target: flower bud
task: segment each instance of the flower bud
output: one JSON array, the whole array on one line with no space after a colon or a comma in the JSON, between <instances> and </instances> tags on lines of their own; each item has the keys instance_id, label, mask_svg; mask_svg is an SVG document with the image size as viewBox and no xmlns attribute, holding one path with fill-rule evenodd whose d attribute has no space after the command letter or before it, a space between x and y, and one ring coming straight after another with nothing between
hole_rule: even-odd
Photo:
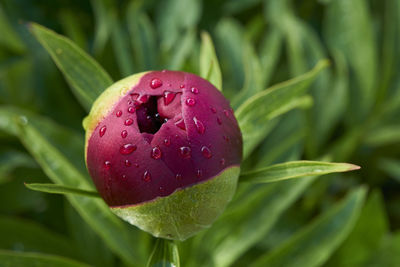
<instances>
[{"instance_id":1,"label":"flower bud","mask_svg":"<svg viewBox=\"0 0 400 267\"><path fill-rule=\"evenodd\" d=\"M193 74L175 71L151 71L130 76L112 85L95 102L89 115L84 122L86 133L86 164L97 190L116 215L157 237L184 240L204 228L209 227L222 212L235 193L242 155L242 139L239 127L229 103L219 91L209 82Z\"/></svg>"}]
</instances>

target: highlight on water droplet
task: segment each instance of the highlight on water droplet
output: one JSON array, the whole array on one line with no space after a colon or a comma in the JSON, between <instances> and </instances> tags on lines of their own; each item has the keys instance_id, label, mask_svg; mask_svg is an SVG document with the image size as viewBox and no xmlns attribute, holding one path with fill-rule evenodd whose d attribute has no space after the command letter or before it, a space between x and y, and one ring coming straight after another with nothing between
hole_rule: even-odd
<instances>
[{"instance_id":1,"label":"highlight on water droplet","mask_svg":"<svg viewBox=\"0 0 400 267\"><path fill-rule=\"evenodd\" d=\"M191 90L192 93L194 94L198 94L199 92L199 91L196 87L192 87Z\"/></svg>"},{"instance_id":2,"label":"highlight on water droplet","mask_svg":"<svg viewBox=\"0 0 400 267\"><path fill-rule=\"evenodd\" d=\"M117 118L118 117L121 117L122 115L122 111L120 110L119 109L116 113Z\"/></svg>"},{"instance_id":3,"label":"highlight on water droplet","mask_svg":"<svg viewBox=\"0 0 400 267\"><path fill-rule=\"evenodd\" d=\"M183 84L181 84L180 87L182 89L186 86Z\"/></svg>"},{"instance_id":4,"label":"highlight on water droplet","mask_svg":"<svg viewBox=\"0 0 400 267\"><path fill-rule=\"evenodd\" d=\"M196 174L197 178L201 178L202 176L202 170L200 169L198 169Z\"/></svg>"},{"instance_id":5,"label":"highlight on water droplet","mask_svg":"<svg viewBox=\"0 0 400 267\"><path fill-rule=\"evenodd\" d=\"M204 157L208 159L212 157L212 155L211 151L208 147L204 146L201 148L201 152Z\"/></svg>"},{"instance_id":6,"label":"highlight on water droplet","mask_svg":"<svg viewBox=\"0 0 400 267\"><path fill-rule=\"evenodd\" d=\"M156 78L155 78L151 80L150 85L152 89L155 89L162 86L162 81L160 79Z\"/></svg>"},{"instance_id":7,"label":"highlight on water droplet","mask_svg":"<svg viewBox=\"0 0 400 267\"><path fill-rule=\"evenodd\" d=\"M132 106L131 105L128 109L129 114L130 113L134 113L135 112L135 108Z\"/></svg>"},{"instance_id":8,"label":"highlight on water droplet","mask_svg":"<svg viewBox=\"0 0 400 267\"><path fill-rule=\"evenodd\" d=\"M179 150L180 154L182 158L190 158L191 156L191 148L186 146L182 146L184 147L180 147Z\"/></svg>"},{"instance_id":9,"label":"highlight on water droplet","mask_svg":"<svg viewBox=\"0 0 400 267\"><path fill-rule=\"evenodd\" d=\"M126 138L128 134L129 133L125 130L124 129L121 133L121 137L124 138Z\"/></svg>"},{"instance_id":10,"label":"highlight on water droplet","mask_svg":"<svg viewBox=\"0 0 400 267\"><path fill-rule=\"evenodd\" d=\"M111 162L109 161L105 161L103 164L105 169L108 170L111 168Z\"/></svg>"},{"instance_id":11,"label":"highlight on water droplet","mask_svg":"<svg viewBox=\"0 0 400 267\"><path fill-rule=\"evenodd\" d=\"M176 174L175 176L176 180L181 180L182 179L182 175L180 174Z\"/></svg>"},{"instance_id":12,"label":"highlight on water droplet","mask_svg":"<svg viewBox=\"0 0 400 267\"><path fill-rule=\"evenodd\" d=\"M186 101L186 103L187 105L192 107L192 105L193 107L196 103L195 99L191 98L188 98Z\"/></svg>"},{"instance_id":13,"label":"highlight on water droplet","mask_svg":"<svg viewBox=\"0 0 400 267\"><path fill-rule=\"evenodd\" d=\"M124 124L127 126L134 124L133 123L133 119L129 118L125 120Z\"/></svg>"},{"instance_id":14,"label":"highlight on water droplet","mask_svg":"<svg viewBox=\"0 0 400 267\"><path fill-rule=\"evenodd\" d=\"M150 172L146 170L143 175L143 180L146 182L150 182L151 180L151 176Z\"/></svg>"},{"instance_id":15,"label":"highlight on water droplet","mask_svg":"<svg viewBox=\"0 0 400 267\"><path fill-rule=\"evenodd\" d=\"M136 150L137 148L137 146L133 144L126 144L122 146L121 145L120 152L121 154L126 155L130 154Z\"/></svg>"},{"instance_id":16,"label":"highlight on water droplet","mask_svg":"<svg viewBox=\"0 0 400 267\"><path fill-rule=\"evenodd\" d=\"M162 155L161 149L157 146L153 148L151 152L151 157L155 159L160 159Z\"/></svg>"},{"instance_id":17,"label":"highlight on water droplet","mask_svg":"<svg viewBox=\"0 0 400 267\"><path fill-rule=\"evenodd\" d=\"M106 126L102 126L99 130L99 133L100 137L104 136L105 132L106 134L107 127Z\"/></svg>"},{"instance_id":18,"label":"highlight on water droplet","mask_svg":"<svg viewBox=\"0 0 400 267\"><path fill-rule=\"evenodd\" d=\"M203 134L205 131L205 127L203 123L195 117L193 117L193 120L194 122L198 133Z\"/></svg>"},{"instance_id":19,"label":"highlight on water droplet","mask_svg":"<svg viewBox=\"0 0 400 267\"><path fill-rule=\"evenodd\" d=\"M125 160L125 165L126 167L130 167L132 164L129 160Z\"/></svg>"},{"instance_id":20,"label":"highlight on water droplet","mask_svg":"<svg viewBox=\"0 0 400 267\"><path fill-rule=\"evenodd\" d=\"M168 146L171 144L170 138L168 137L164 139L164 143L167 147Z\"/></svg>"},{"instance_id":21,"label":"highlight on water droplet","mask_svg":"<svg viewBox=\"0 0 400 267\"><path fill-rule=\"evenodd\" d=\"M164 104L167 105L171 103L174 99L175 97L175 93L167 91L165 91L164 94Z\"/></svg>"},{"instance_id":22,"label":"highlight on water droplet","mask_svg":"<svg viewBox=\"0 0 400 267\"><path fill-rule=\"evenodd\" d=\"M127 176L124 174L122 175L122 179L126 179Z\"/></svg>"}]
</instances>

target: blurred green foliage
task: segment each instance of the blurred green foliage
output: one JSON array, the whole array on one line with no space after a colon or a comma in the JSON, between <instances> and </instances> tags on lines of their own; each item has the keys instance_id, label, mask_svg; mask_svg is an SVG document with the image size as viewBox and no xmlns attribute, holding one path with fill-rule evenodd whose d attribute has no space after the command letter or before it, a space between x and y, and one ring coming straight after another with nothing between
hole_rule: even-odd
<instances>
[{"instance_id":1,"label":"blurred green foliage","mask_svg":"<svg viewBox=\"0 0 400 267\"><path fill-rule=\"evenodd\" d=\"M160 262L189 266L400 266L400 47L400 3L396 0L188 0L140 1L94 0L90 1L66 0L0 0L0 266L87 266L141 266ZM248 173L274 164L302 159L349 162L362 166L361 170L347 174L333 174L317 179L313 177L267 184L241 183L235 198L221 218L209 229L182 243L157 240L118 219L100 199L74 195L62 196L29 191L23 183L53 183L85 190L94 189L84 166L82 121L95 97L114 81L133 73L164 68L193 72L209 79L230 99L241 125L245 141L245 158L243 171ZM62 38L30 23L34 21L74 41L65 45ZM91 55L100 65L85 56L74 57L79 48ZM314 66L327 57L330 61L330 68ZM65 69L75 63L78 68L75 73L66 74Z\"/></svg>"}]
</instances>

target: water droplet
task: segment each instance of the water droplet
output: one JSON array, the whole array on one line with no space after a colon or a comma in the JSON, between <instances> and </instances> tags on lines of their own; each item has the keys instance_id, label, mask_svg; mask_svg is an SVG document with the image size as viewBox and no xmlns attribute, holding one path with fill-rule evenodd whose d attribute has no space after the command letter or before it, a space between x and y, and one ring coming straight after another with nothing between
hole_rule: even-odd
<instances>
[{"instance_id":1,"label":"water droplet","mask_svg":"<svg viewBox=\"0 0 400 267\"><path fill-rule=\"evenodd\" d=\"M229 137L228 137L224 135L223 138L226 142L229 142L230 141Z\"/></svg>"},{"instance_id":2,"label":"water droplet","mask_svg":"<svg viewBox=\"0 0 400 267\"><path fill-rule=\"evenodd\" d=\"M211 112L215 114L216 112L217 114L217 112L216 108L212 107L210 107Z\"/></svg>"},{"instance_id":3,"label":"water droplet","mask_svg":"<svg viewBox=\"0 0 400 267\"><path fill-rule=\"evenodd\" d=\"M127 126L134 124L133 123L133 119L129 118L125 120L124 124Z\"/></svg>"},{"instance_id":4,"label":"water droplet","mask_svg":"<svg viewBox=\"0 0 400 267\"><path fill-rule=\"evenodd\" d=\"M180 174L176 174L175 176L176 180L181 180L182 179L182 175Z\"/></svg>"},{"instance_id":5,"label":"water droplet","mask_svg":"<svg viewBox=\"0 0 400 267\"><path fill-rule=\"evenodd\" d=\"M121 154L126 155L130 154L136 150L137 148L137 146L132 144L126 144L122 146L121 145L120 152Z\"/></svg>"},{"instance_id":6,"label":"water droplet","mask_svg":"<svg viewBox=\"0 0 400 267\"><path fill-rule=\"evenodd\" d=\"M169 137L165 139L164 138L164 143L166 146L170 146L171 142Z\"/></svg>"},{"instance_id":7,"label":"water droplet","mask_svg":"<svg viewBox=\"0 0 400 267\"><path fill-rule=\"evenodd\" d=\"M202 170L200 169L198 169L196 174L197 178L201 178L202 176Z\"/></svg>"},{"instance_id":8,"label":"water droplet","mask_svg":"<svg viewBox=\"0 0 400 267\"><path fill-rule=\"evenodd\" d=\"M168 70L163 69L165 70L160 71L163 73L164 73Z\"/></svg>"},{"instance_id":9,"label":"water droplet","mask_svg":"<svg viewBox=\"0 0 400 267\"><path fill-rule=\"evenodd\" d=\"M226 163L224 158L221 158L220 162L221 166L224 166L225 164Z\"/></svg>"},{"instance_id":10,"label":"water droplet","mask_svg":"<svg viewBox=\"0 0 400 267\"><path fill-rule=\"evenodd\" d=\"M191 98L188 98L186 101L186 103L187 105L192 107L192 105L193 107L196 103L195 99Z\"/></svg>"},{"instance_id":11,"label":"water droplet","mask_svg":"<svg viewBox=\"0 0 400 267\"><path fill-rule=\"evenodd\" d=\"M198 94L199 92L199 91L196 87L192 87L191 90L192 93L194 94Z\"/></svg>"},{"instance_id":12,"label":"water droplet","mask_svg":"<svg viewBox=\"0 0 400 267\"><path fill-rule=\"evenodd\" d=\"M106 132L107 128L106 126L102 126L99 131L99 134L101 138Z\"/></svg>"},{"instance_id":13,"label":"water droplet","mask_svg":"<svg viewBox=\"0 0 400 267\"><path fill-rule=\"evenodd\" d=\"M150 85L152 89L155 89L161 86L162 86L162 81L160 79L156 78L155 78L151 80Z\"/></svg>"},{"instance_id":14,"label":"water droplet","mask_svg":"<svg viewBox=\"0 0 400 267\"><path fill-rule=\"evenodd\" d=\"M168 86L171 87L172 85L173 84L169 83Z\"/></svg>"},{"instance_id":15,"label":"water droplet","mask_svg":"<svg viewBox=\"0 0 400 267\"><path fill-rule=\"evenodd\" d=\"M140 95L137 99L136 103L134 104L136 105L145 103L149 100L149 96L147 95Z\"/></svg>"},{"instance_id":16,"label":"water droplet","mask_svg":"<svg viewBox=\"0 0 400 267\"><path fill-rule=\"evenodd\" d=\"M103 163L105 169L108 170L111 168L111 162L109 161L105 161L104 164Z\"/></svg>"},{"instance_id":17,"label":"water droplet","mask_svg":"<svg viewBox=\"0 0 400 267\"><path fill-rule=\"evenodd\" d=\"M124 129L121 133L121 137L124 138L126 138L128 134L129 133L125 130Z\"/></svg>"},{"instance_id":18,"label":"water droplet","mask_svg":"<svg viewBox=\"0 0 400 267\"><path fill-rule=\"evenodd\" d=\"M226 117L229 117L229 111L227 110L225 110L223 111Z\"/></svg>"},{"instance_id":19,"label":"water droplet","mask_svg":"<svg viewBox=\"0 0 400 267\"><path fill-rule=\"evenodd\" d=\"M182 83L180 86L181 89L185 87L184 83L183 85Z\"/></svg>"},{"instance_id":20,"label":"water droplet","mask_svg":"<svg viewBox=\"0 0 400 267\"><path fill-rule=\"evenodd\" d=\"M218 116L217 119L217 123L220 125L222 125L222 122L220 118Z\"/></svg>"},{"instance_id":21,"label":"water droplet","mask_svg":"<svg viewBox=\"0 0 400 267\"><path fill-rule=\"evenodd\" d=\"M205 127L203 123L195 117L193 117L193 120L195 124L196 128L198 132L198 133L203 134L205 131Z\"/></svg>"},{"instance_id":22,"label":"water droplet","mask_svg":"<svg viewBox=\"0 0 400 267\"><path fill-rule=\"evenodd\" d=\"M130 113L134 113L135 111L135 107L132 107L132 106L128 108L128 112Z\"/></svg>"},{"instance_id":23,"label":"water droplet","mask_svg":"<svg viewBox=\"0 0 400 267\"><path fill-rule=\"evenodd\" d=\"M132 164L129 160L125 160L125 165L126 167L130 167Z\"/></svg>"},{"instance_id":24,"label":"water droplet","mask_svg":"<svg viewBox=\"0 0 400 267\"><path fill-rule=\"evenodd\" d=\"M164 192L165 191L163 187L161 186L160 185L159 190L160 192Z\"/></svg>"},{"instance_id":25,"label":"water droplet","mask_svg":"<svg viewBox=\"0 0 400 267\"><path fill-rule=\"evenodd\" d=\"M116 113L117 118L118 117L121 117L122 115L122 111L120 110L119 109Z\"/></svg>"},{"instance_id":26,"label":"water droplet","mask_svg":"<svg viewBox=\"0 0 400 267\"><path fill-rule=\"evenodd\" d=\"M167 105L171 103L174 99L175 97L175 93L167 91L165 91L164 94L164 104Z\"/></svg>"},{"instance_id":27,"label":"water droplet","mask_svg":"<svg viewBox=\"0 0 400 267\"><path fill-rule=\"evenodd\" d=\"M181 119L175 123L176 126L183 130L187 129L186 128L183 118Z\"/></svg>"},{"instance_id":28,"label":"water droplet","mask_svg":"<svg viewBox=\"0 0 400 267\"><path fill-rule=\"evenodd\" d=\"M208 147L204 146L201 148L201 152L204 157L208 159L212 157L212 155L211 151Z\"/></svg>"},{"instance_id":29,"label":"water droplet","mask_svg":"<svg viewBox=\"0 0 400 267\"><path fill-rule=\"evenodd\" d=\"M151 152L151 157L155 159L160 159L162 155L161 149L157 146L153 148Z\"/></svg>"},{"instance_id":30,"label":"water droplet","mask_svg":"<svg viewBox=\"0 0 400 267\"><path fill-rule=\"evenodd\" d=\"M126 174L122 175L122 179L126 179L126 175L124 175Z\"/></svg>"},{"instance_id":31,"label":"water droplet","mask_svg":"<svg viewBox=\"0 0 400 267\"><path fill-rule=\"evenodd\" d=\"M139 168L139 164L136 163L134 164L136 168Z\"/></svg>"},{"instance_id":32,"label":"water droplet","mask_svg":"<svg viewBox=\"0 0 400 267\"><path fill-rule=\"evenodd\" d=\"M150 182L151 180L151 175L149 171L145 171L143 175L143 180L146 182Z\"/></svg>"},{"instance_id":33,"label":"water droplet","mask_svg":"<svg viewBox=\"0 0 400 267\"><path fill-rule=\"evenodd\" d=\"M28 118L25 116L19 116L19 120L22 125L27 125L28 121Z\"/></svg>"},{"instance_id":34,"label":"water droplet","mask_svg":"<svg viewBox=\"0 0 400 267\"><path fill-rule=\"evenodd\" d=\"M190 158L191 156L191 148L189 147L184 146L179 148L180 154L183 158Z\"/></svg>"}]
</instances>

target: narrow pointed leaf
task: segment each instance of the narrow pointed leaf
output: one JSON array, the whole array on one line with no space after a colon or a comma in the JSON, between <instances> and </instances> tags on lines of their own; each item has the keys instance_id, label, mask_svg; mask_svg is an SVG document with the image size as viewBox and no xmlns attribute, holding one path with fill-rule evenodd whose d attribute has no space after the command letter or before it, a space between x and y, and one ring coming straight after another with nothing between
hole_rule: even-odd
<instances>
[{"instance_id":1,"label":"narrow pointed leaf","mask_svg":"<svg viewBox=\"0 0 400 267\"><path fill-rule=\"evenodd\" d=\"M26 266L49 267L55 267L53 266L62 267L89 267L89 265L82 263L66 258L58 256L43 254L39 253L21 252L8 251L4 250L0 250L0 261L2 266Z\"/></svg>"},{"instance_id":2,"label":"narrow pointed leaf","mask_svg":"<svg viewBox=\"0 0 400 267\"><path fill-rule=\"evenodd\" d=\"M247 154L246 142L252 139L253 144L257 145L262 139L254 140L251 136L256 134L263 127L259 127L267 124L272 119L280 115L289 110L288 106L293 106L293 101L305 94L310 85L324 68L328 66L328 61L324 60L318 63L311 71L288 81L278 84L251 97L241 105L235 113L241 129L244 141L245 157Z\"/></svg>"},{"instance_id":3,"label":"narrow pointed leaf","mask_svg":"<svg viewBox=\"0 0 400 267\"><path fill-rule=\"evenodd\" d=\"M51 56L54 61L72 88L73 92L83 106L89 111L92 104L103 91L112 84L112 79L98 63L75 44L67 38L56 33L38 24L32 23L30 26L30 30Z\"/></svg>"},{"instance_id":4,"label":"narrow pointed leaf","mask_svg":"<svg viewBox=\"0 0 400 267\"><path fill-rule=\"evenodd\" d=\"M318 175L318 176L326 174L356 170L361 167L351 164L345 163L335 163L312 161L293 161L289 162L277 164L258 170L253 171L241 174L240 179L241 182L261 183L266 183L279 181L284 180Z\"/></svg>"},{"instance_id":5,"label":"narrow pointed leaf","mask_svg":"<svg viewBox=\"0 0 400 267\"><path fill-rule=\"evenodd\" d=\"M179 255L177 246L173 241L169 240L161 239L157 239L152 253L147 264L147 267L179 267L180 265Z\"/></svg>"},{"instance_id":6,"label":"narrow pointed leaf","mask_svg":"<svg viewBox=\"0 0 400 267\"><path fill-rule=\"evenodd\" d=\"M207 32L201 32L201 40L202 40L200 52L200 76L211 82L216 88L222 91L222 76L219 63L212 40L210 36Z\"/></svg>"},{"instance_id":7,"label":"narrow pointed leaf","mask_svg":"<svg viewBox=\"0 0 400 267\"><path fill-rule=\"evenodd\" d=\"M303 228L288 240L270 252L257 259L250 267L267 266L283 266L287 267L294 266L309 266L307 267L321 266L329 257L348 235L353 228L358 217L359 217L366 193L366 188L360 187L347 195L345 199L331 208L320 216L310 224Z\"/></svg>"},{"instance_id":8,"label":"narrow pointed leaf","mask_svg":"<svg viewBox=\"0 0 400 267\"><path fill-rule=\"evenodd\" d=\"M100 197L98 193L95 191L84 190L76 188L65 186L55 184L33 183L25 183L25 186L30 189L33 190L41 192L56 194L72 194L89 197Z\"/></svg>"}]
</instances>

